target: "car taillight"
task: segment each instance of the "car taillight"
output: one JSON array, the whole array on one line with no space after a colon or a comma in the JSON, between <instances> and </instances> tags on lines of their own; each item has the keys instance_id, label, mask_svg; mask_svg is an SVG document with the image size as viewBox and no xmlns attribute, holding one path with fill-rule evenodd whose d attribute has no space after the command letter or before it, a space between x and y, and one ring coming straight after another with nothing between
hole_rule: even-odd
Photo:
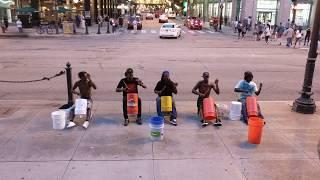
<instances>
[{"instance_id":1,"label":"car taillight","mask_svg":"<svg viewBox=\"0 0 320 180\"><path fill-rule=\"evenodd\" d=\"M176 32L176 30L174 29L170 29L170 32Z\"/></svg>"}]
</instances>

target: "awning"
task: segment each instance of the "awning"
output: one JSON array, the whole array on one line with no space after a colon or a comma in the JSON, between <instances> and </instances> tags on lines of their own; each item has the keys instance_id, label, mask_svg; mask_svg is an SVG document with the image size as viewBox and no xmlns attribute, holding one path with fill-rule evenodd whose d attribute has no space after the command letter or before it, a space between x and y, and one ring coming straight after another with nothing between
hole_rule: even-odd
<instances>
[{"instance_id":1,"label":"awning","mask_svg":"<svg viewBox=\"0 0 320 180\"><path fill-rule=\"evenodd\" d=\"M25 7L17 9L17 12L22 13L32 13L38 11L34 8L30 7Z\"/></svg>"},{"instance_id":2,"label":"awning","mask_svg":"<svg viewBox=\"0 0 320 180\"><path fill-rule=\"evenodd\" d=\"M13 5L15 3L11 0L0 0L0 8L10 8L10 5Z\"/></svg>"}]
</instances>

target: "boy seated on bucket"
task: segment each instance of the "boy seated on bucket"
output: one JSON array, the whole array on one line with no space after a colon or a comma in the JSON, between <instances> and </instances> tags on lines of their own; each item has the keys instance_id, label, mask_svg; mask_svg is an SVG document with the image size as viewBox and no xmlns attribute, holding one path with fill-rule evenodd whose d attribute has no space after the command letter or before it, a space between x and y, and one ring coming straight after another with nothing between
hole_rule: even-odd
<instances>
[{"instance_id":1,"label":"boy seated on bucket","mask_svg":"<svg viewBox=\"0 0 320 180\"><path fill-rule=\"evenodd\" d=\"M143 84L143 82L137 78L133 76L133 70L132 68L128 68L125 72L125 78L121 79L117 86L116 91L117 92L123 92L123 110L124 122L124 126L127 126L129 123L127 108L127 94L130 93L138 93L138 85L144 88L148 88ZM141 115L141 100L139 96L138 101L138 113L136 122L139 126L140 125L142 124Z\"/></svg>"},{"instance_id":2,"label":"boy seated on bucket","mask_svg":"<svg viewBox=\"0 0 320 180\"><path fill-rule=\"evenodd\" d=\"M89 124L89 120L91 120L92 116L91 110L92 108L93 102L91 97L92 93L91 94L92 87L93 89L97 89L97 88L94 82L91 80L90 75L90 74L84 71L82 71L78 73L78 77L80 78L74 85L72 89L72 93L79 95L81 99L87 99L87 112L86 121L84 122L82 126L85 128L88 128ZM71 120L68 125L67 128L71 128L77 125ZM79 88L79 92L76 91L77 88Z\"/></svg>"},{"instance_id":3,"label":"boy seated on bucket","mask_svg":"<svg viewBox=\"0 0 320 180\"><path fill-rule=\"evenodd\" d=\"M170 124L175 125L176 127L177 123L176 119L177 117L177 113L174 100L173 97L173 93L176 94L177 94L177 89L178 83L173 82L170 78L170 76L169 71L164 71L162 74L161 79L157 84L154 90L155 93L159 95L158 96L156 100L157 113L159 117L160 116L163 117L163 114L161 110L161 97L164 96L171 96L172 98L172 110L170 113Z\"/></svg>"},{"instance_id":4,"label":"boy seated on bucket","mask_svg":"<svg viewBox=\"0 0 320 180\"><path fill-rule=\"evenodd\" d=\"M216 94L219 95L220 92L218 84L219 80L217 79L212 83L209 82L209 74L208 72L204 72L202 76L203 78L203 80L199 81L194 87L191 92L197 95L198 95L197 103L197 107L198 111L197 112L199 116L201 119L202 126L204 127L208 125L208 123L205 119L204 121L203 112L203 101L204 99L209 97L210 95L211 89L213 89ZM216 125L221 125L221 123L220 119L217 118L215 123L213 124ZM217 108L215 104L216 110Z\"/></svg>"},{"instance_id":5,"label":"boy seated on bucket","mask_svg":"<svg viewBox=\"0 0 320 180\"><path fill-rule=\"evenodd\" d=\"M240 93L240 97L238 101L240 101L242 104L242 108L241 112L242 116L241 120L245 123L248 124L248 117L246 105L246 98L250 96L254 96L254 94L258 97L260 93L262 88L262 83L259 84L259 88L258 89L256 83L251 80L253 80L253 76L252 72L248 71L247 70L244 74L244 79L239 81L235 87L234 92ZM259 104L257 104L258 110L258 116L263 119L263 114L262 116Z\"/></svg>"}]
</instances>

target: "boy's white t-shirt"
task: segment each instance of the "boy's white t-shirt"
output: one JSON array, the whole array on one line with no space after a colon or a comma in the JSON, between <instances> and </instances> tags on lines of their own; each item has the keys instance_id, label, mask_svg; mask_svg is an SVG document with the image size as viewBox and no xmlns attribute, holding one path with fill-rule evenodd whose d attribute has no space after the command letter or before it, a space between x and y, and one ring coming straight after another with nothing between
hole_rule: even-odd
<instances>
[{"instance_id":1,"label":"boy's white t-shirt","mask_svg":"<svg viewBox=\"0 0 320 180\"><path fill-rule=\"evenodd\" d=\"M248 82L244 80L241 80L236 84L235 88L238 88L242 90L248 91L248 93L243 92L241 93L240 94L240 99L246 99L246 97L251 96L253 96L256 91L257 93L258 89L256 83L252 81L249 84Z\"/></svg>"}]
</instances>

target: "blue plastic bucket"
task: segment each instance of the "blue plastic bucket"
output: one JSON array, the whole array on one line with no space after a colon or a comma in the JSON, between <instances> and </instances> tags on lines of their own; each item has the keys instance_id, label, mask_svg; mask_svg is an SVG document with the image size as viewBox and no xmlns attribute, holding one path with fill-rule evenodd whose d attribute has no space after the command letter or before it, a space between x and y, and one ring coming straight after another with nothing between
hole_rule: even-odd
<instances>
[{"instance_id":1,"label":"blue plastic bucket","mask_svg":"<svg viewBox=\"0 0 320 180\"><path fill-rule=\"evenodd\" d=\"M164 121L163 117L155 116L153 117L151 117L149 121L150 132L150 136L151 140L155 141L162 140L164 135L164 130L163 132L164 125Z\"/></svg>"}]
</instances>

